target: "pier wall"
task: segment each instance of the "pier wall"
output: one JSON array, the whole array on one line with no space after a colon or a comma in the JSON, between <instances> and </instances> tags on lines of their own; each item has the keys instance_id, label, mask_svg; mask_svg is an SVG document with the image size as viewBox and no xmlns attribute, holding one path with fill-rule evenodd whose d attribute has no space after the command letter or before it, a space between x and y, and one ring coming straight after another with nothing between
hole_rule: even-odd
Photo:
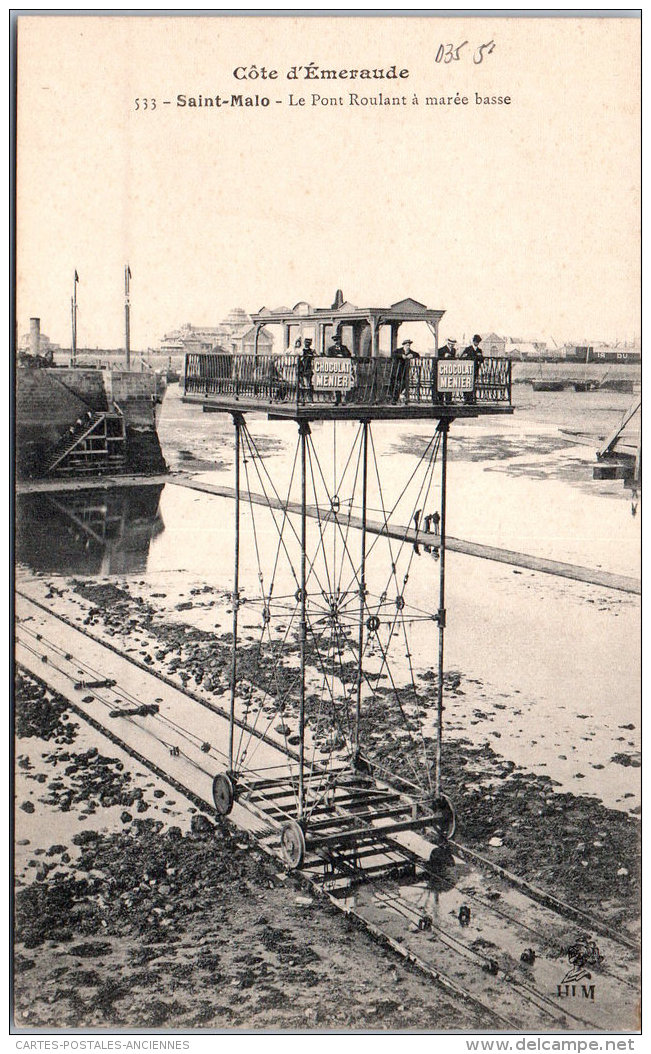
<instances>
[{"instance_id":1,"label":"pier wall","mask_svg":"<svg viewBox=\"0 0 651 1054\"><path fill-rule=\"evenodd\" d=\"M98 412L110 410L116 402L124 415L127 435L127 464L125 472L160 472L166 470L156 430L157 377L150 373L133 373L75 368L63 369L43 369L17 368L16 373L16 467L19 476L39 477L50 451L87 411Z\"/></svg>"}]
</instances>

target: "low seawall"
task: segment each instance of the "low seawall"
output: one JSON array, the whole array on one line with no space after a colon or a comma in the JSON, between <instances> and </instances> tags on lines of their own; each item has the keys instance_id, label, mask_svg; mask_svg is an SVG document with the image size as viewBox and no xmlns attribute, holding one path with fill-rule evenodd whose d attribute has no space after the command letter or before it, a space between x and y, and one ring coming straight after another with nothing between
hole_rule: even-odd
<instances>
[{"instance_id":1,"label":"low seawall","mask_svg":"<svg viewBox=\"0 0 651 1054\"><path fill-rule=\"evenodd\" d=\"M156 376L152 374L75 368L63 369L45 369L17 368L16 373L16 466L19 477L37 477L44 474L51 453L64 439L76 422L89 413L110 412L116 404L124 418L126 433L126 455L125 472L162 472L166 468L156 430L156 410L161 398Z\"/></svg>"}]
</instances>

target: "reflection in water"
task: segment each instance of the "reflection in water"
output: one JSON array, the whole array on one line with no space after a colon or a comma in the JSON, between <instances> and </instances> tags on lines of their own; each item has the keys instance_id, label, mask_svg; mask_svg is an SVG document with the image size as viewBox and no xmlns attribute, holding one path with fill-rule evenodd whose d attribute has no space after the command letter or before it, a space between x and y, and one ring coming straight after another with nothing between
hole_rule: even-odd
<instances>
[{"instance_id":1,"label":"reflection in water","mask_svg":"<svg viewBox=\"0 0 651 1054\"><path fill-rule=\"evenodd\" d=\"M34 571L59 574L108 575L142 571L146 569L150 542L163 532L164 525L159 509L159 501L164 484L145 486L29 494L16 498L16 558Z\"/></svg>"}]
</instances>

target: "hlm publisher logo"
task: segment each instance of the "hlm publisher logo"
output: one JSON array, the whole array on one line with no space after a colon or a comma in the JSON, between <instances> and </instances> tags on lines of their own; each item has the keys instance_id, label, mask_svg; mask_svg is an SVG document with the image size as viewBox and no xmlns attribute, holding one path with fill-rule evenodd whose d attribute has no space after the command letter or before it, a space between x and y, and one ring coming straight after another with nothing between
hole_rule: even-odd
<instances>
[{"instance_id":1,"label":"hlm publisher logo","mask_svg":"<svg viewBox=\"0 0 651 1054\"><path fill-rule=\"evenodd\" d=\"M595 985L581 982L592 980L592 975L588 967L597 967L603 963L604 958L600 953L596 943L586 938L581 938L568 948L567 957L571 966L557 987L557 995L561 998L585 998L594 1001L595 997Z\"/></svg>"}]
</instances>

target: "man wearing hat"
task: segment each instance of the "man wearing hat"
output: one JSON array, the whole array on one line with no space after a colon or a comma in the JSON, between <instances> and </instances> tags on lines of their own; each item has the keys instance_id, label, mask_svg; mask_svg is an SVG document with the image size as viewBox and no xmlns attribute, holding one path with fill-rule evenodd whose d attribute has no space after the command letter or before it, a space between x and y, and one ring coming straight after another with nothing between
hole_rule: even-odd
<instances>
[{"instance_id":1,"label":"man wearing hat","mask_svg":"<svg viewBox=\"0 0 651 1054\"><path fill-rule=\"evenodd\" d=\"M350 350L346 346L342 344L341 337L338 333L335 333L332 338L332 344L327 348L326 357L340 357L351 358Z\"/></svg>"},{"instance_id":2,"label":"man wearing hat","mask_svg":"<svg viewBox=\"0 0 651 1054\"><path fill-rule=\"evenodd\" d=\"M304 340L301 355L299 362L299 376L301 377L303 384L307 389L310 399L314 398L313 379L313 365L315 354L315 350L312 346L312 338L306 337ZM300 347L300 337L297 343Z\"/></svg>"},{"instance_id":3,"label":"man wearing hat","mask_svg":"<svg viewBox=\"0 0 651 1054\"><path fill-rule=\"evenodd\" d=\"M480 346L482 339L479 334L475 334L472 339L472 343L465 348L461 356L462 359L471 360L475 362L473 392L464 392L464 403L475 403L476 397L474 387L476 384L480 365L483 361L483 353Z\"/></svg>"},{"instance_id":4,"label":"man wearing hat","mask_svg":"<svg viewBox=\"0 0 651 1054\"><path fill-rule=\"evenodd\" d=\"M336 331L332 337L332 342L326 351L326 357L333 358L352 358L351 353L347 346L343 345L340 334ZM335 404L340 405L342 401L342 393L338 391L335 394ZM348 400L351 393L348 393L346 397Z\"/></svg>"},{"instance_id":5,"label":"man wearing hat","mask_svg":"<svg viewBox=\"0 0 651 1054\"><path fill-rule=\"evenodd\" d=\"M455 338L448 337L447 344L438 349L438 358L443 359L447 358L452 359L456 359L456 348L457 342Z\"/></svg>"},{"instance_id":6,"label":"man wearing hat","mask_svg":"<svg viewBox=\"0 0 651 1054\"><path fill-rule=\"evenodd\" d=\"M421 358L413 348L413 340L405 339L400 346L393 349L391 354L392 362L390 389L393 403L397 403L404 390L406 403L409 401L409 361Z\"/></svg>"},{"instance_id":7,"label":"man wearing hat","mask_svg":"<svg viewBox=\"0 0 651 1054\"><path fill-rule=\"evenodd\" d=\"M448 337L447 343L438 349L438 359L456 359L456 346L457 342L455 338ZM436 371L432 379L432 399L435 404L438 400L438 395L436 379ZM449 405L452 401L452 392L445 392L442 397L443 403Z\"/></svg>"},{"instance_id":8,"label":"man wearing hat","mask_svg":"<svg viewBox=\"0 0 651 1054\"><path fill-rule=\"evenodd\" d=\"M464 359L472 359L479 364L483 361L483 353L480 346L482 341L480 334L475 334L472 339L472 343L465 348L461 356Z\"/></svg>"}]
</instances>

